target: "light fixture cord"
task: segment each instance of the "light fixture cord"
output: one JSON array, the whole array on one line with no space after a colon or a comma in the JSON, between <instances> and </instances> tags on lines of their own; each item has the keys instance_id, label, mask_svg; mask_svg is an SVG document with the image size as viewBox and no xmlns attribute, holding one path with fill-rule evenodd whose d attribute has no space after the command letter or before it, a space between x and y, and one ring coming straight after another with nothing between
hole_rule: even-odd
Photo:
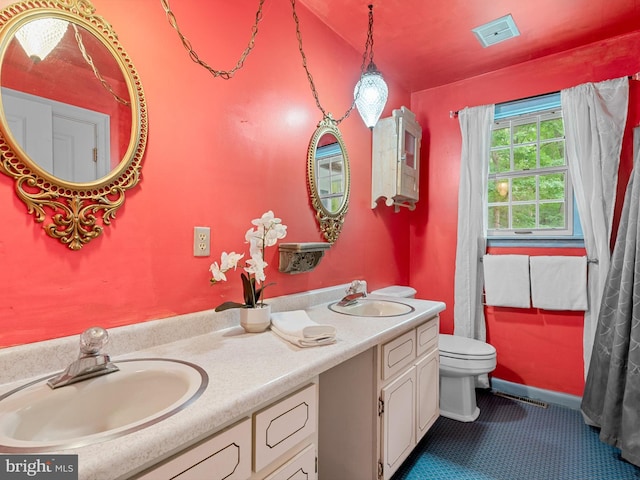
<instances>
[{"instance_id":1,"label":"light fixture cord","mask_svg":"<svg viewBox=\"0 0 640 480\"><path fill-rule=\"evenodd\" d=\"M374 57L373 44L374 46L373 33L373 4L368 5L369 11L368 17L369 21L367 39L365 46L365 51L363 57L363 66L366 62L365 57L369 56L368 57L369 63L367 69L373 65L374 65L373 59Z\"/></svg>"},{"instance_id":2,"label":"light fixture cord","mask_svg":"<svg viewBox=\"0 0 640 480\"><path fill-rule=\"evenodd\" d=\"M302 37L300 30L300 23L295 9L296 0L291 0L294 21L296 26L296 33L298 41L299 49L302 59L302 63L304 68L317 106L323 114L324 118L332 118L331 114L325 111L320 102L318 93L312 76L309 70L306 56L303 49ZM373 5L369 5L369 18L367 38L362 59L361 72L361 78L365 71L365 66L369 58L369 63L373 63ZM351 105L342 117L334 121L336 125L340 123L348 117L355 107L356 101L360 93L361 81L358 85L358 89Z\"/></svg>"},{"instance_id":3,"label":"light fixture cord","mask_svg":"<svg viewBox=\"0 0 640 480\"><path fill-rule=\"evenodd\" d=\"M165 12L169 23L176 31L184 47L189 53L190 58L196 63L200 65L210 72L215 77L219 77L226 80L231 79L238 70L242 68L244 62L249 54L255 46L255 41L258 31L258 24L262 19L263 15L262 11L263 5L265 0L260 0L258 10L255 16L255 22L252 27L250 40L235 66L229 70L216 70L200 59L198 55L193 48L190 42L179 28L175 15L170 8L169 0L160 0Z\"/></svg>"},{"instance_id":4,"label":"light fixture cord","mask_svg":"<svg viewBox=\"0 0 640 480\"><path fill-rule=\"evenodd\" d=\"M126 106L131 106L130 102L116 94L110 84L103 77L95 65L92 58L86 50L80 33L77 27L73 22L71 24L74 30L74 35L79 49L85 61L92 69L95 76L106 90L113 96L116 101Z\"/></svg>"}]
</instances>

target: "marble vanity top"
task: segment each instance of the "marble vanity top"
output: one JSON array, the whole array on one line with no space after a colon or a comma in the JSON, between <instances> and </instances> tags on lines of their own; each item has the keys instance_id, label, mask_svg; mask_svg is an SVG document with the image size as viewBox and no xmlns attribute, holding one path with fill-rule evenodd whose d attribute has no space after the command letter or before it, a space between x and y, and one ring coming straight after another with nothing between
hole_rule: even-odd
<instances>
[{"instance_id":1,"label":"marble vanity top","mask_svg":"<svg viewBox=\"0 0 640 480\"><path fill-rule=\"evenodd\" d=\"M237 312L232 311L221 321L213 311L203 314L166 319L110 330L111 340L108 351L116 365L118 359L152 357L173 358L195 363L203 368L209 376L209 386L200 398L179 413L161 422L123 437L79 448L52 452L79 455L79 478L83 480L123 479L204 438L239 419L248 412L337 365L376 345L391 339L445 309L443 302L411 299L400 300L416 308L413 312L401 316L368 318L343 315L329 310L328 304L342 297L345 285L316 291L317 295L309 297L299 294L279 298L271 304L274 311L305 309L311 319L318 323L334 325L337 331L337 342L331 345L307 348L296 347L270 331L256 334L245 333L238 325ZM43 343L48 355L54 355L47 371L34 354L40 345L34 344L0 350L0 394L8 392L30 379L53 373L63 368L77 356L77 336ZM392 300L400 299L379 296Z\"/></svg>"}]
</instances>

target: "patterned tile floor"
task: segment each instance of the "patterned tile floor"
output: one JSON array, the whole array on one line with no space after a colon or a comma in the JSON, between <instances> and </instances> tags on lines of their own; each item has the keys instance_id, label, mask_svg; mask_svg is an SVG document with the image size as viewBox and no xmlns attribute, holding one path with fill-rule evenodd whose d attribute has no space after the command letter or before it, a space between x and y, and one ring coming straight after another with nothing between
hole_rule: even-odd
<instances>
[{"instance_id":1,"label":"patterned tile floor","mask_svg":"<svg viewBox=\"0 0 640 480\"><path fill-rule=\"evenodd\" d=\"M481 410L480 417L470 424L440 417L415 450L395 474L391 480L623 480L640 479L640 469L620 458L618 450L600 441L597 430L584 424L580 412L563 407L551 405L545 408L494 395L488 392L478 390L477 401Z\"/></svg>"}]
</instances>

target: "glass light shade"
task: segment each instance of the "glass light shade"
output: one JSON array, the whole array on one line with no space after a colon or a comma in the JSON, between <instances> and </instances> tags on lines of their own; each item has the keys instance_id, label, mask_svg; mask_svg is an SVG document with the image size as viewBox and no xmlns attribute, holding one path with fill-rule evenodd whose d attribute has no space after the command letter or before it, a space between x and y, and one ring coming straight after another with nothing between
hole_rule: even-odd
<instances>
[{"instance_id":1,"label":"glass light shade","mask_svg":"<svg viewBox=\"0 0 640 480\"><path fill-rule=\"evenodd\" d=\"M15 34L20 44L28 56L36 62L45 59L49 54L58 44L64 35L68 26L68 22L60 19L52 18L44 18L31 21L22 26Z\"/></svg>"},{"instance_id":2,"label":"glass light shade","mask_svg":"<svg viewBox=\"0 0 640 480\"><path fill-rule=\"evenodd\" d=\"M388 87L380 72L371 67L364 73L354 89L354 96L356 100L356 106L364 122L369 128L373 128L379 119L386 104L388 96Z\"/></svg>"}]
</instances>

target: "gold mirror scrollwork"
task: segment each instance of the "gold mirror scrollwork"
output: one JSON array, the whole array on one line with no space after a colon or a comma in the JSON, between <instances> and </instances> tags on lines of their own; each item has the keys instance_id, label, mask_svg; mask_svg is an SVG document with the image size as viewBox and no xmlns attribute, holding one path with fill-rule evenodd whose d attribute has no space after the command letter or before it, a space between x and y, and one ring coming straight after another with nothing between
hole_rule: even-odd
<instances>
[{"instance_id":1,"label":"gold mirror scrollwork","mask_svg":"<svg viewBox=\"0 0 640 480\"><path fill-rule=\"evenodd\" d=\"M322 234L328 243L335 243L341 231L348 208L350 191L350 172L347 151L336 123L329 113L319 124L311 139L308 151L308 183L311 202Z\"/></svg>"},{"instance_id":2,"label":"gold mirror scrollwork","mask_svg":"<svg viewBox=\"0 0 640 480\"><path fill-rule=\"evenodd\" d=\"M125 193L139 182L142 158L145 150L148 131L147 110L142 86L132 62L124 50L110 24L95 13L95 7L87 0L33 0L25 2L17 2L0 11L0 83L2 87L0 119L0 171L14 179L17 196L26 204L28 213L34 216L35 222L42 223L47 234L75 251L103 233L104 226L110 225L118 209L125 203ZM11 77L17 71L8 52L16 48L16 33L27 24L44 18L53 18L65 21L70 25L64 37L69 42L65 47L61 42L58 46L59 54L50 56L60 65L58 70L52 72L49 82L67 82L63 89L69 91L91 89L114 102L113 109L119 108L120 116L109 117L106 143L111 145L105 169L94 178L74 180L50 171L18 141L8 119L8 92L12 92ZM81 63L91 81L77 75L77 68ZM76 57L75 64L66 68L71 56ZM30 74L41 64L44 60L33 64ZM16 95L27 97L33 94L20 91ZM90 90L85 96L94 97Z\"/></svg>"}]
</instances>

